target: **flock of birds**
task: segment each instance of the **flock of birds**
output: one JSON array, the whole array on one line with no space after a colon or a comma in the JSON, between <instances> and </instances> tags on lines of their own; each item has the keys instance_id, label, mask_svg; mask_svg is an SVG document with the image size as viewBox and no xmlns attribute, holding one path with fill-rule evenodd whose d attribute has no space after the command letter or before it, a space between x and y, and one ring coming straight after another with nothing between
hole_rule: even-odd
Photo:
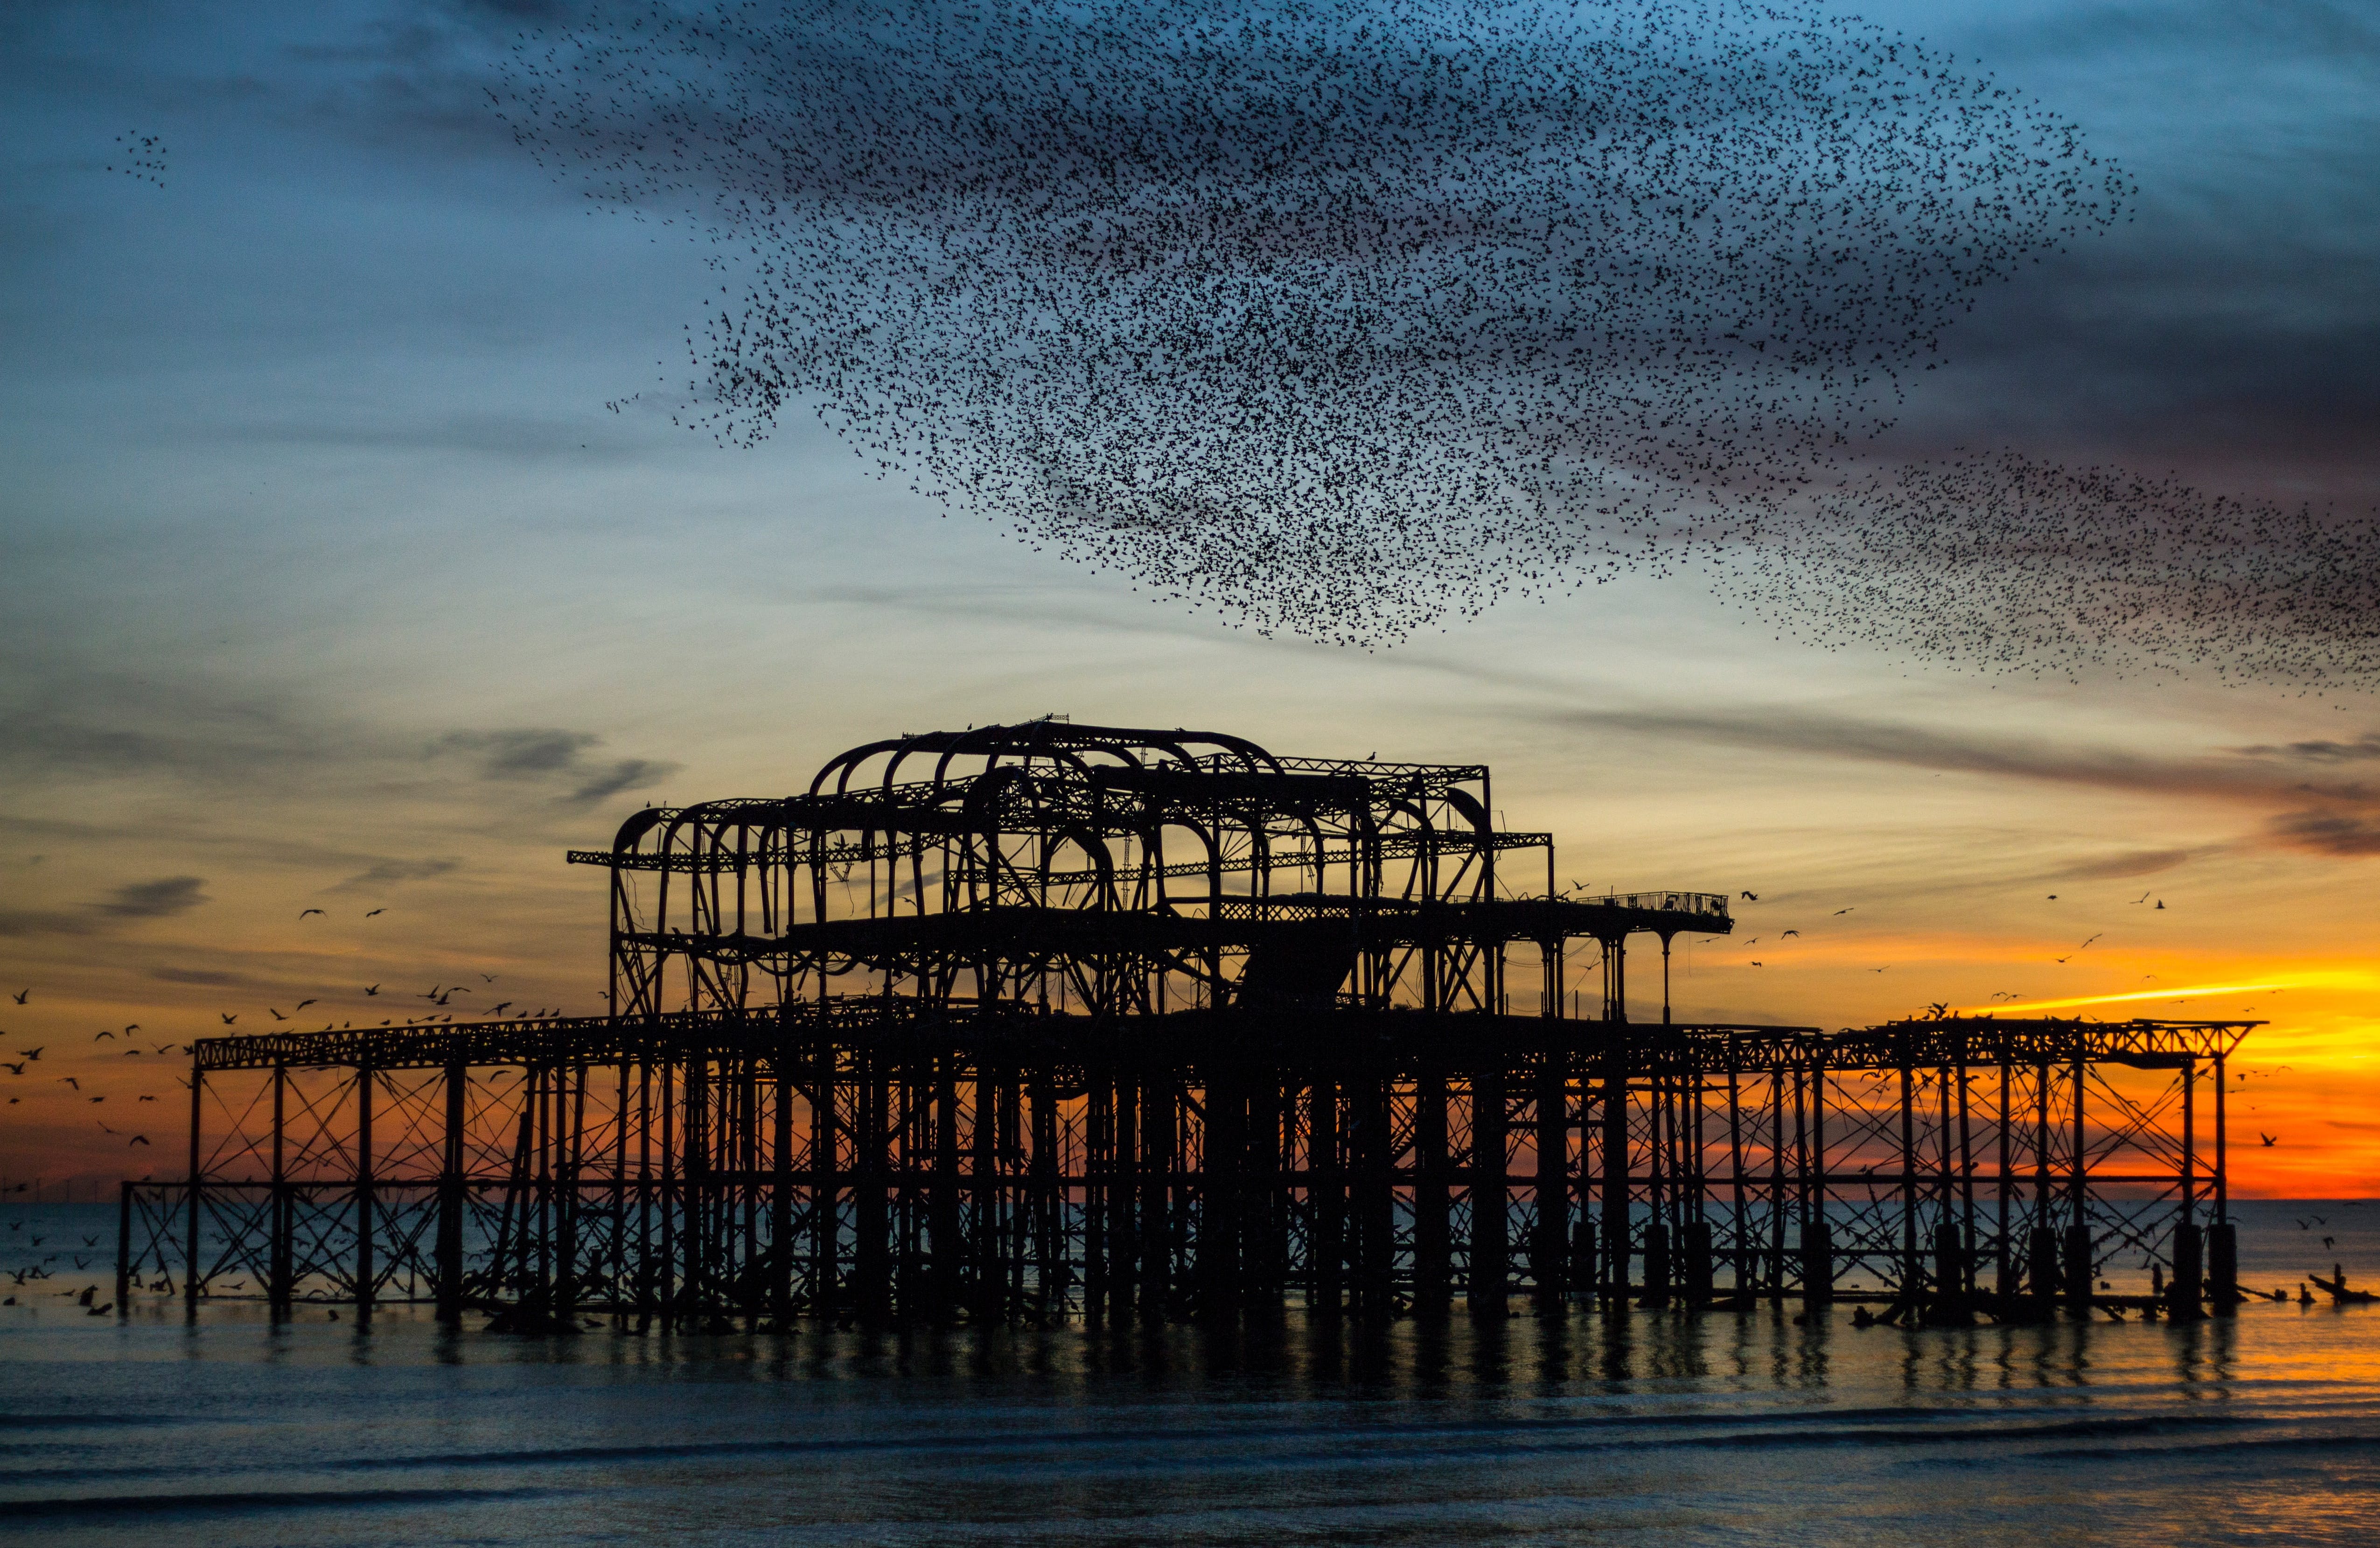
<instances>
[{"instance_id":1,"label":"flock of birds","mask_svg":"<svg viewBox=\"0 0 2380 1548\"><path fill-rule=\"evenodd\" d=\"M2105 936L2106 932L2098 932L2088 937L2068 954L2051 958L2055 964L2065 965ZM1778 932L1773 938L1779 948L1786 939L1803 936L1799 928L1789 928ZM1994 1001L2015 1001L2025 997L2022 992L1995 992L1988 997ZM1948 1002L1932 1004L1928 1008L1937 1018L1949 1015ZM1753 936L1740 944L1746 949L1772 937ZM1834 909L1832 917L1840 918L1855 911L1857 905ZM1758 895L1744 889L1740 896L1743 901L1756 903L1760 901ZM1766 967L1765 961L1747 958L1747 965L1755 969ZM2144 892L2140 898L2131 900L2134 904L2145 903L2153 894ZM1890 964L1867 969L1877 974L1888 970ZM2155 904L2155 911L2163 911L2168 907L2160 897ZM2046 895L2046 901L2057 902L2059 895Z\"/></svg>"},{"instance_id":2,"label":"flock of birds","mask_svg":"<svg viewBox=\"0 0 2380 1548\"><path fill-rule=\"evenodd\" d=\"M167 166L167 150L162 137L132 129L115 137L115 155L118 161L106 164L105 170L164 188Z\"/></svg>"},{"instance_id":3,"label":"flock of birds","mask_svg":"<svg viewBox=\"0 0 2380 1548\"><path fill-rule=\"evenodd\" d=\"M393 1016L365 1024L380 1028L425 1026L454 1022L453 996L476 993L469 985L439 983L415 996L431 1002L431 1008L417 1016ZM118 1042L125 1045L112 1051L124 1057L191 1055L194 1045L172 1040L145 1046L134 1039L144 1028L133 1022L118 1029L102 1029L93 1034L91 1043ZM515 1009L517 1002L508 999L495 1003L473 1019L531 1020L564 1015L563 1006ZM15 1059L0 1059L0 1068L14 1079L43 1079L27 1071L41 1061L50 1045L45 1042L28 1048L14 1048ZM81 1075L49 1077L45 1083L69 1086L72 1100L97 1106L107 1103L110 1093L90 1094L83 1091ZM322 1003L320 995L298 999L288 1014L271 1005L262 1008L275 1025L295 1022L297 1013ZM147 1135L118 1130L95 1115L93 1121L105 1136L126 1140L127 1149L152 1145ZM244 1012L217 1011L221 1026L237 1027ZM384 986L378 982L360 987L358 993L366 1001L379 998ZM327 1020L318 1030L354 1030L355 1018L341 1021ZM28 986L8 995L16 1006L28 1006L33 990ZM159 1101L155 1093L134 1093L133 1105ZM299 922L325 912L320 908L306 908L298 917ZM482 985L493 985L499 976L481 972ZM5 1105L20 1105L24 1098L12 1092ZM176 1075L175 1082L187 1091L190 1083ZM363 917L375 917L386 910L375 908Z\"/></svg>"},{"instance_id":4,"label":"flock of birds","mask_svg":"<svg viewBox=\"0 0 2380 1548\"><path fill-rule=\"evenodd\" d=\"M42 1061L51 1046L46 1042L15 1050L16 1059L0 1059L0 1066L11 1078L68 1086L71 1093L64 1099L97 1106L109 1101L108 1093L91 1094L83 1091L83 1076L68 1075L47 1078L28 1071ZM475 993L470 985L439 983L414 996L430 1002L431 1008L415 1017L389 1017L376 1022L380 1028L453 1022L453 995ZM190 1055L193 1045L174 1042L133 1043L144 1028L136 1022L119 1029L102 1029L91 1037L94 1053L102 1043L119 1042L133 1044L115 1051L122 1056ZM56 1277L50 1266L63 1255L55 1252L11 1271L0 1271L12 1278L15 1287L26 1287L29 1282ZM516 1002L508 999L492 1005L479 1019L504 1018L528 1020L564 1014L561 1006L515 1010ZM154 1147L147 1135L116 1128L96 1115L92 1120L104 1136L125 1140L127 1148ZM268 1005L263 1010L277 1024L295 1020L295 1013L322 1002L320 995L298 1000L289 1014ZM78 1303L95 1316L114 1310L114 1303L94 1304L96 1286L83 1291ZM31 985L8 993L11 1003L28 1007L34 996ZM245 1012L217 1011L218 1021L225 1027L237 1026ZM359 987L359 995L368 1001L381 997L384 985L375 983ZM89 1268L91 1261L69 1250L76 1271ZM158 1102L154 1093L133 1093L133 1104ZM26 1193L31 1185L21 1182L0 1192L12 1195ZM310 908L298 914L298 923L325 910ZM98 1237L85 1237L84 1247L97 1250L102 1246ZM499 975L478 973L484 986L495 983ZM46 1243L42 1236L31 1235L30 1244L37 1249ZM26 1222L19 1220L9 1224L10 1233L21 1231ZM11 1093L6 1104L18 1106L24 1098ZM175 1075L175 1083L188 1091L189 1081ZM375 917L386 910L375 908L363 917ZM16 1305L13 1295L0 1301L0 1305ZM353 1029L353 1018L338 1024L343 1029ZM171 1288L163 1281L147 1288ZM334 1030L328 1020L320 1030Z\"/></svg>"},{"instance_id":5,"label":"flock of birds","mask_svg":"<svg viewBox=\"0 0 2380 1548\"><path fill-rule=\"evenodd\" d=\"M2358 676L2374 666L2372 529L2104 469L2053 467L2009 452L1893 464L1872 440L1981 288L2123 219L2136 188L2065 119L1938 51L1808 0L1334 0L1292 7L1162 7L1138 0L980 8L919 0L602 6L522 33L491 97L522 145L598 203L706 243L721 286L686 338L692 364L677 422L742 446L806 405L885 474L1044 547L1255 629L1376 647L1513 595L1547 599L1627 574L1695 572L1780 628L2002 669L2154 663L2283 678Z\"/></svg>"}]
</instances>

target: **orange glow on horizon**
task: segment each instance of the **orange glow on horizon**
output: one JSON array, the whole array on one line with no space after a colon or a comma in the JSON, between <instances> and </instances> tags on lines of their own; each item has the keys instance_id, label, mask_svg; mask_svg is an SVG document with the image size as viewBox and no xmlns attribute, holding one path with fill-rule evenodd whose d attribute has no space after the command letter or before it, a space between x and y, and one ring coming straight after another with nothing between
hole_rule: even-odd
<instances>
[{"instance_id":1,"label":"orange glow on horizon","mask_svg":"<svg viewBox=\"0 0 2380 1548\"><path fill-rule=\"evenodd\" d=\"M2178 1004L2195 998L2282 992L2299 988L2372 988L2375 982L2372 974L2345 971L2277 976L2261 981L2184 985L2154 990L2077 996L1955 1008L1951 1014L1965 1016L1989 1016L2027 1013L2095 1006L2161 1001Z\"/></svg>"}]
</instances>

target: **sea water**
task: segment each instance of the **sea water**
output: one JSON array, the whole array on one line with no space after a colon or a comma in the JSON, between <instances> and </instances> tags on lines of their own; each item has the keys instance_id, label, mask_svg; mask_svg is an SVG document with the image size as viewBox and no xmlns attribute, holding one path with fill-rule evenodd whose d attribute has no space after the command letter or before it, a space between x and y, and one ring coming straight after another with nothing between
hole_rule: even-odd
<instances>
[{"instance_id":1,"label":"sea water","mask_svg":"<svg viewBox=\"0 0 2380 1548\"><path fill-rule=\"evenodd\" d=\"M566 1338L446 1332L415 1310L383 1311L364 1330L347 1310L308 1306L277 1325L257 1305L209 1305L192 1323L166 1298L143 1298L127 1321L74 1304L84 1285L112 1296L112 1206L0 1208L0 1270L67 1249L0 1310L0 1539L53 1544L1035 1543L2370 1543L2380 1541L2380 1308L2252 1301L2228 1321L1920 1330L1852 1327L1848 1310L1803 1324L1793 1305L1745 1313L1596 1312L1366 1323L1288 1315L1233 1325L638 1336L602 1329ZM2243 1283L2294 1291L2311 1271L2380 1286L2380 1204L2309 1202L2240 1205Z\"/></svg>"}]
</instances>

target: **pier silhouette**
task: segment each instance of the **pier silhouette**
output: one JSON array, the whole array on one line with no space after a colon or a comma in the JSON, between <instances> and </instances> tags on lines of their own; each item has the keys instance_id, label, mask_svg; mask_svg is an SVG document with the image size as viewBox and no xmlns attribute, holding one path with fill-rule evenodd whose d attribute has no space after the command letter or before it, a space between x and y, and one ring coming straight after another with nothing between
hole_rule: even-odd
<instances>
[{"instance_id":1,"label":"pier silhouette","mask_svg":"<svg viewBox=\"0 0 2380 1548\"><path fill-rule=\"evenodd\" d=\"M206 1298L435 1307L516 1331L791 1326L804 1319L874 1323L1229 1316L1271 1305L1362 1318L1567 1303L1682 1310L1854 1301L1887 1322L2033 1320L2152 1303L2099 1287L2117 1252L2155 1262L2168 1315L2227 1314L2239 1300L2226 1185L2225 1062L2254 1023L1932 1016L1852 1030L1677 1022L1669 996L1671 943L1733 931L1727 895L1682 891L1591 896L1560 886L1551 835L1498 828L1487 766L1280 756L1230 735L1076 725L1056 718L876 741L831 760L802 794L638 811L608 847L568 857L609 871L610 1013L220 1037L193 1044L187 1177L123 1185L116 1298L169 1286L194 1312ZM1659 968L1658 1013L1631 1007L1630 949Z\"/></svg>"}]
</instances>

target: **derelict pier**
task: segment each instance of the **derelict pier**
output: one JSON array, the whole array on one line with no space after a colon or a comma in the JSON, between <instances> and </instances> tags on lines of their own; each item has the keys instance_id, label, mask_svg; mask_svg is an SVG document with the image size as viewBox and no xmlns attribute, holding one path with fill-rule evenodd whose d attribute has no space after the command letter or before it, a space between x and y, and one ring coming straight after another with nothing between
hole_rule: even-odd
<instances>
[{"instance_id":1,"label":"derelict pier","mask_svg":"<svg viewBox=\"0 0 2380 1548\"><path fill-rule=\"evenodd\" d=\"M1496 828L1487 767L1281 757L1231 736L1072 725L1056 720L888 739L831 761L803 794L640 811L605 849L569 858L609 869L612 1014L213 1039L195 1045L186 1181L124 1184L117 1287L296 1305L421 1303L510 1327L789 1328L806 1319L980 1321L1230 1315L1269 1306L1362 1317L1570 1301L1697 1309L1858 1299L1893 1320L2032 1319L2120 1305L2185 1318L2237 1304L2226 1187L2225 1062L2253 1023L1943 1018L1855 1030L1676 1024L1667 1001L1672 941L1732 929L1725 896L1682 892L1591 897L1559 891L1550 836ZM2111 1296L2099 1277L2116 1258L2155 1265L2161 1295ZM1631 949L1659 974L1659 1012L1631 1016Z\"/></svg>"}]
</instances>

